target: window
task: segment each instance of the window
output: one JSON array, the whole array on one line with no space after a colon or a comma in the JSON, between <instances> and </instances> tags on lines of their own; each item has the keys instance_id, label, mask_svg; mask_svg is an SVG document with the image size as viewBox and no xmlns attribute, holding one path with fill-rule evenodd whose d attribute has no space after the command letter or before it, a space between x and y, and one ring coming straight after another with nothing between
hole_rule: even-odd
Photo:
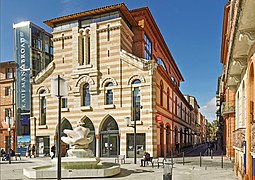
<instances>
[{"instance_id":1,"label":"window","mask_svg":"<svg viewBox=\"0 0 255 180\"><path fill-rule=\"evenodd\" d=\"M9 86L7 87L5 87L5 96L11 96L11 87Z\"/></svg>"},{"instance_id":2,"label":"window","mask_svg":"<svg viewBox=\"0 0 255 180\"><path fill-rule=\"evenodd\" d=\"M170 99L168 98L170 98L169 87L167 90L167 110L169 110L169 103Z\"/></svg>"},{"instance_id":3,"label":"window","mask_svg":"<svg viewBox=\"0 0 255 180\"><path fill-rule=\"evenodd\" d=\"M161 80L160 85L160 105L163 106L163 82Z\"/></svg>"},{"instance_id":4,"label":"window","mask_svg":"<svg viewBox=\"0 0 255 180\"><path fill-rule=\"evenodd\" d=\"M110 87L114 85L112 84L114 83L110 82L106 85L107 90L106 91L106 100L105 104L108 105L113 104L113 93L112 89L108 89L107 87Z\"/></svg>"},{"instance_id":5,"label":"window","mask_svg":"<svg viewBox=\"0 0 255 180\"><path fill-rule=\"evenodd\" d=\"M5 110L5 116L6 124L7 122L8 124L11 117L11 113L12 115L11 110L12 109L8 108L6 109Z\"/></svg>"},{"instance_id":6,"label":"window","mask_svg":"<svg viewBox=\"0 0 255 180\"><path fill-rule=\"evenodd\" d=\"M40 92L40 125L46 125L46 101L45 92L44 90Z\"/></svg>"},{"instance_id":7,"label":"window","mask_svg":"<svg viewBox=\"0 0 255 180\"><path fill-rule=\"evenodd\" d=\"M132 120L140 121L141 104L140 89L141 88L137 87L137 84L139 84L142 82L138 79L137 79L132 82L132 86L136 85L135 86L133 89L132 96L133 106L132 104L133 110L133 116Z\"/></svg>"},{"instance_id":8,"label":"window","mask_svg":"<svg viewBox=\"0 0 255 180\"><path fill-rule=\"evenodd\" d=\"M7 68L6 71L6 79L10 79L11 77L11 73L10 68Z\"/></svg>"},{"instance_id":9,"label":"window","mask_svg":"<svg viewBox=\"0 0 255 180\"><path fill-rule=\"evenodd\" d=\"M90 30L86 30L86 32L82 31L79 38L80 50L79 48L80 54L79 56L80 60L80 65L86 65L90 64L90 58L91 54L90 50L91 42L90 34Z\"/></svg>"},{"instance_id":10,"label":"window","mask_svg":"<svg viewBox=\"0 0 255 180\"><path fill-rule=\"evenodd\" d=\"M83 96L82 102L82 106L90 106L90 102L91 104L90 99L90 88L88 83L87 83L83 86L82 93L82 98Z\"/></svg>"},{"instance_id":11,"label":"window","mask_svg":"<svg viewBox=\"0 0 255 180\"><path fill-rule=\"evenodd\" d=\"M140 108L141 110L140 106L141 108L140 103L140 91L139 87L135 87L133 93L133 103L134 117L136 121L139 121L140 119Z\"/></svg>"},{"instance_id":12,"label":"window","mask_svg":"<svg viewBox=\"0 0 255 180\"><path fill-rule=\"evenodd\" d=\"M61 101L62 101L61 104L61 108L67 108L67 98L62 98Z\"/></svg>"},{"instance_id":13,"label":"window","mask_svg":"<svg viewBox=\"0 0 255 180\"><path fill-rule=\"evenodd\" d=\"M160 65L167 71L167 70L166 66L164 62L161 58L157 58L157 63Z\"/></svg>"},{"instance_id":14,"label":"window","mask_svg":"<svg viewBox=\"0 0 255 180\"><path fill-rule=\"evenodd\" d=\"M177 97L175 97L175 115L177 115Z\"/></svg>"},{"instance_id":15,"label":"window","mask_svg":"<svg viewBox=\"0 0 255 180\"><path fill-rule=\"evenodd\" d=\"M152 59L152 44L150 40L146 34L144 34L144 40L145 44L144 49L144 57L145 59L150 60Z\"/></svg>"}]
</instances>

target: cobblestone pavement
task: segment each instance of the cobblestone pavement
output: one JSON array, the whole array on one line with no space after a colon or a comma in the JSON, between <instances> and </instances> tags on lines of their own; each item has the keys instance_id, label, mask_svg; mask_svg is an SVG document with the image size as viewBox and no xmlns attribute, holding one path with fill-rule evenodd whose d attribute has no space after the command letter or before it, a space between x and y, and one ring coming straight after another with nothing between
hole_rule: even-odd
<instances>
[{"instance_id":1,"label":"cobblestone pavement","mask_svg":"<svg viewBox=\"0 0 255 180\"><path fill-rule=\"evenodd\" d=\"M222 180L231 180L238 179L234 177L233 166L232 162L224 158L224 169L221 168L221 157L219 156L212 159L208 156L202 158L202 168L199 163L200 162L199 157L187 157L186 156L184 166L181 158L174 158L174 162L173 175L172 180L198 180L202 179L211 180L217 179ZM121 164L121 173L113 177L107 178L86 178L89 179L93 179L98 180L107 179L126 180L130 179L135 180L144 180L142 179L151 180L163 180L163 169L161 166L160 168L148 166L144 167L140 167L140 164L132 165L133 159L127 159L125 164ZM0 162L0 180L29 180L23 174L23 168L41 165L47 165L52 163L49 157L45 157L43 158L22 158L22 160L13 161L12 164L8 164L8 162ZM102 158L102 161L114 162L114 159L110 159ZM139 163L139 159L137 162Z\"/></svg>"}]
</instances>

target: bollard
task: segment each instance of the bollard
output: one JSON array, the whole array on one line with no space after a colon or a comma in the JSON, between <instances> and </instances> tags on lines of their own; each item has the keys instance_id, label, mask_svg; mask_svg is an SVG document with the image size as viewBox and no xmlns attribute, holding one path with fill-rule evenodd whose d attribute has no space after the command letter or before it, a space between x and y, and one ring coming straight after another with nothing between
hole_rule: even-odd
<instances>
[{"instance_id":1,"label":"bollard","mask_svg":"<svg viewBox=\"0 0 255 180\"><path fill-rule=\"evenodd\" d=\"M183 153L183 166L184 164L184 151Z\"/></svg>"},{"instance_id":2,"label":"bollard","mask_svg":"<svg viewBox=\"0 0 255 180\"><path fill-rule=\"evenodd\" d=\"M211 159L213 159L213 150L211 150Z\"/></svg>"},{"instance_id":3,"label":"bollard","mask_svg":"<svg viewBox=\"0 0 255 180\"><path fill-rule=\"evenodd\" d=\"M163 168L163 180L172 180L172 169L169 165L165 165Z\"/></svg>"},{"instance_id":4,"label":"bollard","mask_svg":"<svg viewBox=\"0 0 255 180\"><path fill-rule=\"evenodd\" d=\"M223 169L223 153L221 153L221 166Z\"/></svg>"},{"instance_id":5,"label":"bollard","mask_svg":"<svg viewBox=\"0 0 255 180\"><path fill-rule=\"evenodd\" d=\"M202 166L202 162L201 151L200 154L200 168Z\"/></svg>"},{"instance_id":6,"label":"bollard","mask_svg":"<svg viewBox=\"0 0 255 180\"><path fill-rule=\"evenodd\" d=\"M171 156L172 166L173 169L173 163L174 165L173 158L173 152L171 152Z\"/></svg>"}]
</instances>

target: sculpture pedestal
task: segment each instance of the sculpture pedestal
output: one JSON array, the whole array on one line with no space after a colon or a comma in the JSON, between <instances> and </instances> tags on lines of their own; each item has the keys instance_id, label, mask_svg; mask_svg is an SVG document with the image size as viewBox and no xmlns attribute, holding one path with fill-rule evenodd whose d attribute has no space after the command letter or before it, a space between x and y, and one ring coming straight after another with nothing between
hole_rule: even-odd
<instances>
[{"instance_id":1,"label":"sculpture pedestal","mask_svg":"<svg viewBox=\"0 0 255 180\"><path fill-rule=\"evenodd\" d=\"M95 157L93 151L89 149L69 149L67 152L67 157L80 158L93 158Z\"/></svg>"}]
</instances>

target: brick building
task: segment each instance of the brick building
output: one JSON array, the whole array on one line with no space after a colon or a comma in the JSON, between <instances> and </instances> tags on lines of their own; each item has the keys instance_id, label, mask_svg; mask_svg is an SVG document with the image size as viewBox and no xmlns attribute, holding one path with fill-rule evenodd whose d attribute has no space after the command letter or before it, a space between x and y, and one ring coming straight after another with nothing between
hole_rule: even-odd
<instances>
[{"instance_id":1,"label":"brick building","mask_svg":"<svg viewBox=\"0 0 255 180\"><path fill-rule=\"evenodd\" d=\"M4 149L6 153L7 152L9 151L10 139L11 141L11 148L16 151L16 135L14 119L15 107L14 98L15 76L14 74L15 70L15 62L11 61L6 61L8 62L1 62L0 65L0 149Z\"/></svg>"}]
</instances>

